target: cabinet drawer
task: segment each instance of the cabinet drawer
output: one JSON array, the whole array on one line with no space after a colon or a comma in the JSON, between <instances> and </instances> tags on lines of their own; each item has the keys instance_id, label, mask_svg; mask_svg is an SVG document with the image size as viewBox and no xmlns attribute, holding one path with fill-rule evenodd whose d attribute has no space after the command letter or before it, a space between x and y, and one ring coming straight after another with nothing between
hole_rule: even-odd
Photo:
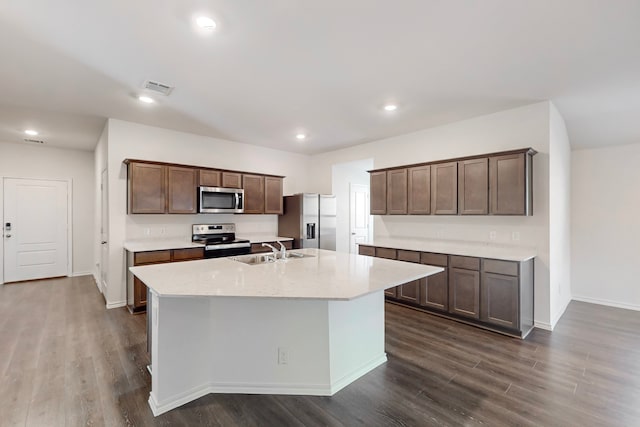
<instances>
[{"instance_id":1,"label":"cabinet drawer","mask_svg":"<svg viewBox=\"0 0 640 427\"><path fill-rule=\"evenodd\" d=\"M518 275L518 262L496 260L490 259L483 259L483 271L486 272L514 276Z\"/></svg>"},{"instance_id":2,"label":"cabinet drawer","mask_svg":"<svg viewBox=\"0 0 640 427\"><path fill-rule=\"evenodd\" d=\"M417 263L420 263L420 252L403 250L398 250L397 253L397 259L401 261L405 261Z\"/></svg>"},{"instance_id":3,"label":"cabinet drawer","mask_svg":"<svg viewBox=\"0 0 640 427\"><path fill-rule=\"evenodd\" d=\"M421 263L424 264L437 266L444 267L448 267L448 255L444 254L429 253L423 252L421 255Z\"/></svg>"},{"instance_id":4,"label":"cabinet drawer","mask_svg":"<svg viewBox=\"0 0 640 427\"><path fill-rule=\"evenodd\" d=\"M139 252L135 253L134 260L134 265L138 265L142 264L167 262L171 261L171 250L162 250L160 251L155 251Z\"/></svg>"},{"instance_id":5,"label":"cabinet drawer","mask_svg":"<svg viewBox=\"0 0 640 427\"><path fill-rule=\"evenodd\" d=\"M383 248L376 248L376 257L377 257L396 260L396 251L395 249Z\"/></svg>"},{"instance_id":6,"label":"cabinet drawer","mask_svg":"<svg viewBox=\"0 0 640 427\"><path fill-rule=\"evenodd\" d=\"M480 259L474 257L456 256L452 255L450 258L450 266L455 268L459 268L471 270L480 270Z\"/></svg>"},{"instance_id":7,"label":"cabinet drawer","mask_svg":"<svg viewBox=\"0 0 640 427\"><path fill-rule=\"evenodd\" d=\"M371 256L375 256L375 247L362 245L359 245L359 254L362 255Z\"/></svg>"},{"instance_id":8,"label":"cabinet drawer","mask_svg":"<svg viewBox=\"0 0 640 427\"><path fill-rule=\"evenodd\" d=\"M184 249L179 249L173 250L173 258L172 256L173 261L180 261L187 260L200 259L204 258L204 248L186 248Z\"/></svg>"}]
</instances>

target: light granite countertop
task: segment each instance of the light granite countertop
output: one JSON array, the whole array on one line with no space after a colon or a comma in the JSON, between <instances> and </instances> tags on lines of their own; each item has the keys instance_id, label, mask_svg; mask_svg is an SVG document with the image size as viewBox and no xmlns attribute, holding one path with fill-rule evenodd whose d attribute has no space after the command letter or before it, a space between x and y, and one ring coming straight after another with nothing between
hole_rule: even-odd
<instances>
[{"instance_id":1,"label":"light granite countertop","mask_svg":"<svg viewBox=\"0 0 640 427\"><path fill-rule=\"evenodd\" d=\"M249 265L227 258L222 258L130 267L130 271L150 288L160 296L207 296L341 300L348 300L444 271L439 267L430 266L318 249L301 249L296 251L312 256L298 259L279 260L276 262L257 265Z\"/></svg>"},{"instance_id":2,"label":"light granite countertop","mask_svg":"<svg viewBox=\"0 0 640 427\"><path fill-rule=\"evenodd\" d=\"M366 243L360 243L363 245L417 251L476 257L520 262L535 258L536 252L534 249L507 245L494 245L477 242L451 241L403 238L377 237L372 242Z\"/></svg>"},{"instance_id":3,"label":"light granite countertop","mask_svg":"<svg viewBox=\"0 0 640 427\"><path fill-rule=\"evenodd\" d=\"M178 249L203 247L204 245L200 243L195 243L185 238L173 238L159 239L156 238L152 239L141 239L125 241L124 246L125 249L131 252L140 252L160 250ZM236 237L239 239L246 239L253 243L269 242L278 240L282 241L293 240L293 238L264 235L242 235Z\"/></svg>"}]
</instances>

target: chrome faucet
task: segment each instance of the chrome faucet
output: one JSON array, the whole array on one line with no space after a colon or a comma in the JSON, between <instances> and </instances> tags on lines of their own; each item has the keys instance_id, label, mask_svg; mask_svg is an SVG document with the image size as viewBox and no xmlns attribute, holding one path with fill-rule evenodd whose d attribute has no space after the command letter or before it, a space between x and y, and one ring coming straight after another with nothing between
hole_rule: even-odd
<instances>
[{"instance_id":1,"label":"chrome faucet","mask_svg":"<svg viewBox=\"0 0 640 427\"><path fill-rule=\"evenodd\" d=\"M282 242L278 241L276 241L280 246L280 255L281 259L286 259L286 247Z\"/></svg>"},{"instance_id":2,"label":"chrome faucet","mask_svg":"<svg viewBox=\"0 0 640 427\"><path fill-rule=\"evenodd\" d=\"M278 253L279 251L275 247L268 243L262 243L262 247L269 247L272 251L274 258L274 262L278 257Z\"/></svg>"}]
</instances>

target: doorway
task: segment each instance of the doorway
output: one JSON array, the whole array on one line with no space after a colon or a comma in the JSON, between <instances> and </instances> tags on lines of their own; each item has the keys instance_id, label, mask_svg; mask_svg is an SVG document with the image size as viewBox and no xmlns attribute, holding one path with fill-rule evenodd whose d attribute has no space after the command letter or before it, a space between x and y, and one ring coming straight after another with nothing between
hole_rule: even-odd
<instances>
[{"instance_id":1,"label":"doorway","mask_svg":"<svg viewBox=\"0 0 640 427\"><path fill-rule=\"evenodd\" d=\"M101 293L106 296L108 267L108 208L108 178L106 167L101 173L101 182L100 186L101 196L101 215L100 238L100 272L99 285Z\"/></svg>"},{"instance_id":2,"label":"doorway","mask_svg":"<svg viewBox=\"0 0 640 427\"><path fill-rule=\"evenodd\" d=\"M370 222L369 185L357 184L350 183L350 253L358 254L358 243L368 243L371 239L370 232Z\"/></svg>"},{"instance_id":3,"label":"doorway","mask_svg":"<svg viewBox=\"0 0 640 427\"><path fill-rule=\"evenodd\" d=\"M4 178L3 188L4 222L3 226L4 278L5 283L71 275L71 256L70 182L65 180L46 180L15 178Z\"/></svg>"},{"instance_id":4,"label":"doorway","mask_svg":"<svg viewBox=\"0 0 640 427\"><path fill-rule=\"evenodd\" d=\"M368 201L369 175L367 170L373 169L374 165L373 159L364 159L332 165L332 191L336 198L337 209L336 214L336 251L347 253L357 252L357 243L369 240L373 233L373 223L368 213L369 206ZM367 233L362 229L365 224L369 227ZM357 222L359 227L355 229L351 226ZM357 206L352 206L352 196ZM356 191L357 195L352 195L352 190ZM363 237L363 233L368 234L368 238ZM357 219L351 216L357 215ZM355 231L356 235L352 235Z\"/></svg>"}]
</instances>

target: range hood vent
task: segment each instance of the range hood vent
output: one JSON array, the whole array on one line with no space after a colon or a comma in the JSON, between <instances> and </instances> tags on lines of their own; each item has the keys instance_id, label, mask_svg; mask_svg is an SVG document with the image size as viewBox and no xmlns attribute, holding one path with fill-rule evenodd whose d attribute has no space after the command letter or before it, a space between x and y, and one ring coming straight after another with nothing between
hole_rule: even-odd
<instances>
[{"instance_id":1,"label":"range hood vent","mask_svg":"<svg viewBox=\"0 0 640 427\"><path fill-rule=\"evenodd\" d=\"M44 144L44 142L43 140L39 140L35 139L25 138L24 141L28 143L43 144Z\"/></svg>"},{"instance_id":2,"label":"range hood vent","mask_svg":"<svg viewBox=\"0 0 640 427\"><path fill-rule=\"evenodd\" d=\"M170 95L174 87L170 86L166 84L150 80L145 81L143 86L144 88L163 95L166 96Z\"/></svg>"}]
</instances>

